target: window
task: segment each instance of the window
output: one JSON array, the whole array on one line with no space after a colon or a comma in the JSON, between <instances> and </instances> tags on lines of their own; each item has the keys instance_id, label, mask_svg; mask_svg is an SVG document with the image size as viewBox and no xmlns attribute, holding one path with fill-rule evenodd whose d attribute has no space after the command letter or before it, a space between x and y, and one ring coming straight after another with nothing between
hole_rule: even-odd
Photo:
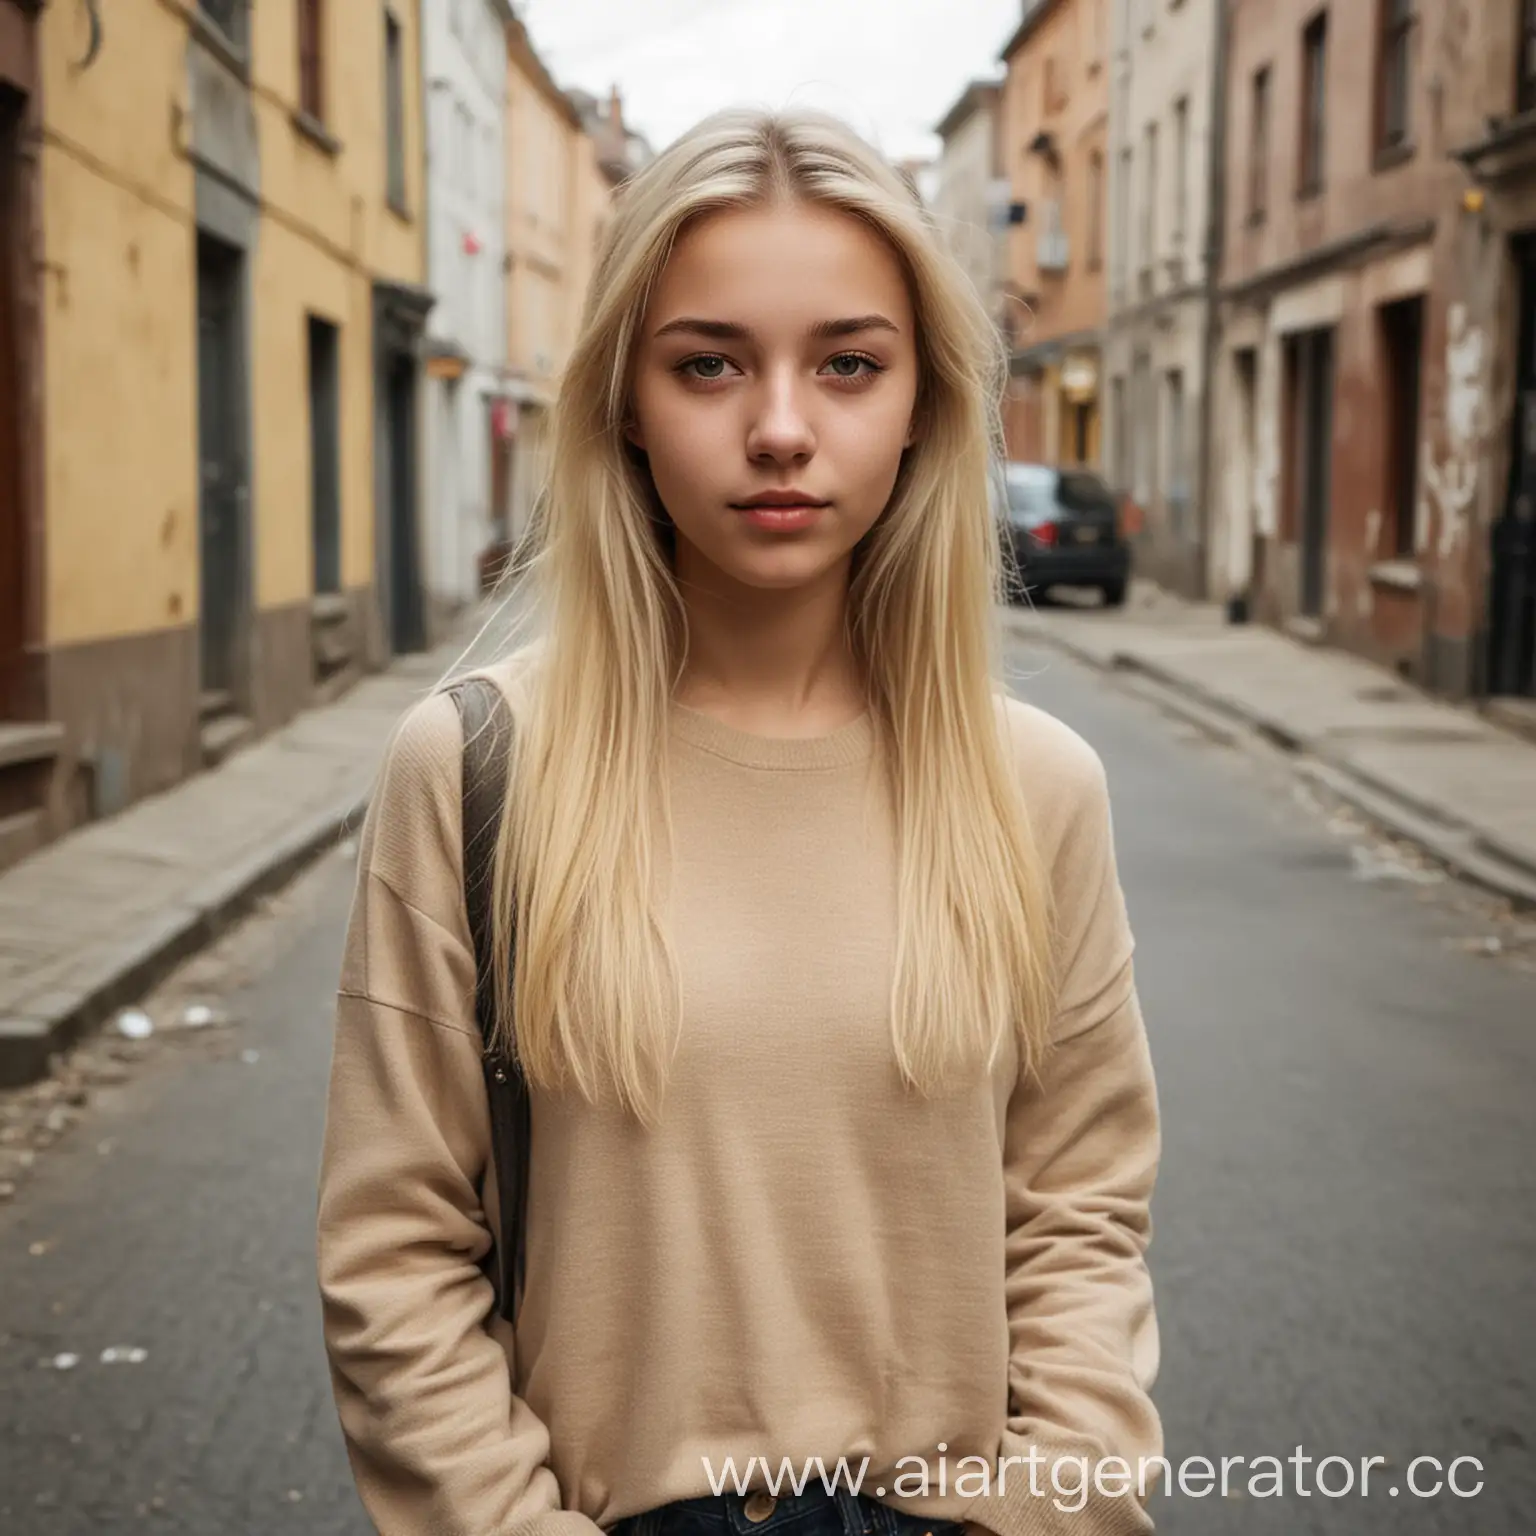
<instances>
[{"instance_id":1,"label":"window","mask_svg":"<svg viewBox=\"0 0 1536 1536\"><path fill-rule=\"evenodd\" d=\"M1378 74L1378 150L1387 151L1404 148L1409 142L1411 120L1411 60L1410 49L1414 19L1413 0L1380 0L1381 35Z\"/></svg>"},{"instance_id":2,"label":"window","mask_svg":"<svg viewBox=\"0 0 1536 1536\"><path fill-rule=\"evenodd\" d=\"M314 563L314 592L331 593L341 591L340 453L339 448L340 393L338 329L333 325L312 315L308 321L308 347L311 465L311 510Z\"/></svg>"},{"instance_id":3,"label":"window","mask_svg":"<svg viewBox=\"0 0 1536 1536\"><path fill-rule=\"evenodd\" d=\"M1319 193L1324 186L1326 145L1326 104L1327 14L1324 10L1306 26L1303 37L1302 102L1299 196L1310 196Z\"/></svg>"},{"instance_id":4,"label":"window","mask_svg":"<svg viewBox=\"0 0 1536 1536\"><path fill-rule=\"evenodd\" d=\"M1116 376L1111 382L1111 411L1114 448L1114 461L1112 475L1114 486L1123 492L1130 483L1130 424L1127 413L1126 396L1126 381L1124 376Z\"/></svg>"},{"instance_id":5,"label":"window","mask_svg":"<svg viewBox=\"0 0 1536 1536\"><path fill-rule=\"evenodd\" d=\"M1126 296L1127 272L1134 269L1131 251L1133 236L1131 225L1131 200L1134 181L1134 162L1133 149L1128 146L1121 149L1115 191L1116 203L1113 240L1114 284L1118 297L1123 300Z\"/></svg>"},{"instance_id":6,"label":"window","mask_svg":"<svg viewBox=\"0 0 1536 1536\"><path fill-rule=\"evenodd\" d=\"M1167 482L1162 488L1169 515L1170 531L1177 535L1182 535L1188 496L1186 480L1185 407L1184 385L1181 370L1168 370L1165 385L1165 443L1163 453L1163 471Z\"/></svg>"},{"instance_id":7,"label":"window","mask_svg":"<svg viewBox=\"0 0 1536 1536\"><path fill-rule=\"evenodd\" d=\"M198 0L198 10L201 16L213 24L235 49L243 53L246 45L246 0Z\"/></svg>"},{"instance_id":8,"label":"window","mask_svg":"<svg viewBox=\"0 0 1536 1536\"><path fill-rule=\"evenodd\" d=\"M1089 156L1088 177L1088 240L1087 259L1090 270L1096 271L1101 268L1103 255L1103 225L1105 190L1104 177L1104 162L1102 153L1096 150Z\"/></svg>"},{"instance_id":9,"label":"window","mask_svg":"<svg viewBox=\"0 0 1536 1536\"><path fill-rule=\"evenodd\" d=\"M1414 552L1415 512L1417 498L1423 321L1423 300L1417 297L1384 307L1380 312L1382 332L1386 418L1385 453L1387 521L1381 551L1385 558L1411 558Z\"/></svg>"},{"instance_id":10,"label":"window","mask_svg":"<svg viewBox=\"0 0 1536 1536\"><path fill-rule=\"evenodd\" d=\"M1144 173L1141 243L1141 265L1143 297L1151 297L1152 268L1157 256L1156 227L1158 132L1157 124L1148 124L1145 130Z\"/></svg>"},{"instance_id":11,"label":"window","mask_svg":"<svg viewBox=\"0 0 1536 1536\"><path fill-rule=\"evenodd\" d=\"M1187 230L1189 97L1178 98L1174 106L1175 172L1172 243L1176 251L1183 251Z\"/></svg>"},{"instance_id":12,"label":"window","mask_svg":"<svg viewBox=\"0 0 1536 1536\"><path fill-rule=\"evenodd\" d=\"M1062 95L1060 81L1061 74L1055 56L1048 56L1044 63L1043 77L1044 109L1047 113L1055 112L1062 103Z\"/></svg>"},{"instance_id":13,"label":"window","mask_svg":"<svg viewBox=\"0 0 1536 1536\"><path fill-rule=\"evenodd\" d=\"M404 121L405 101L403 42L400 23L393 14L385 12L385 91L387 200L397 211L404 212L406 205L405 127Z\"/></svg>"},{"instance_id":14,"label":"window","mask_svg":"<svg viewBox=\"0 0 1536 1536\"><path fill-rule=\"evenodd\" d=\"M1519 65L1519 76L1517 84L1517 100L1520 111L1536 109L1536 0L1523 0L1521 34L1518 51Z\"/></svg>"},{"instance_id":15,"label":"window","mask_svg":"<svg viewBox=\"0 0 1536 1536\"><path fill-rule=\"evenodd\" d=\"M1269 66L1257 70L1252 79L1251 95L1248 180L1249 219L1251 223L1262 223L1267 215L1267 205L1271 102Z\"/></svg>"},{"instance_id":16,"label":"window","mask_svg":"<svg viewBox=\"0 0 1536 1536\"><path fill-rule=\"evenodd\" d=\"M1152 501L1152 487L1156 478L1156 442L1151 427L1155 417L1155 377L1151 370L1149 357L1141 353L1134 361L1129 409L1133 445L1133 500L1145 508Z\"/></svg>"},{"instance_id":17,"label":"window","mask_svg":"<svg viewBox=\"0 0 1536 1536\"><path fill-rule=\"evenodd\" d=\"M325 119L324 81L324 0L298 0L299 92L300 111L319 123Z\"/></svg>"},{"instance_id":18,"label":"window","mask_svg":"<svg viewBox=\"0 0 1536 1536\"><path fill-rule=\"evenodd\" d=\"M1069 249L1061 197L1043 200L1036 244L1036 263L1040 271L1058 273L1066 271L1069 260Z\"/></svg>"}]
</instances>

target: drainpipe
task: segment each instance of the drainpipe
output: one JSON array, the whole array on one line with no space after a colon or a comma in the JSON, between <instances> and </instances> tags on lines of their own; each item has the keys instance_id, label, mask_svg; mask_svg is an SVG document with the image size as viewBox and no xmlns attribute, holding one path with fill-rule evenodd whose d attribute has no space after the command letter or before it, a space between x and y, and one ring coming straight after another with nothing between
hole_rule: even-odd
<instances>
[{"instance_id":1,"label":"drainpipe","mask_svg":"<svg viewBox=\"0 0 1536 1536\"><path fill-rule=\"evenodd\" d=\"M1212 545L1213 491L1217 483L1213 462L1220 334L1219 321L1219 284L1224 245L1226 206L1227 83L1229 64L1229 0L1214 0L1215 20L1209 125L1210 148L1207 179L1207 211L1205 245L1203 367L1198 464L1198 520L1195 595L1202 600L1210 596L1209 560Z\"/></svg>"}]
</instances>

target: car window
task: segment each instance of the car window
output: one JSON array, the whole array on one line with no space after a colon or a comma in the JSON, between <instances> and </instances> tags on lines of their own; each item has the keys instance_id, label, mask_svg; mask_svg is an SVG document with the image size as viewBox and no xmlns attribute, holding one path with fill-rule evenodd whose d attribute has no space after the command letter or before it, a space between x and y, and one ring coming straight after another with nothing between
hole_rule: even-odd
<instances>
[{"instance_id":1,"label":"car window","mask_svg":"<svg viewBox=\"0 0 1536 1536\"><path fill-rule=\"evenodd\" d=\"M1084 471L1065 471L1059 477L1057 496L1063 508L1070 512L1115 512L1116 500L1112 491L1097 475Z\"/></svg>"},{"instance_id":2,"label":"car window","mask_svg":"<svg viewBox=\"0 0 1536 1536\"><path fill-rule=\"evenodd\" d=\"M1055 488L1058 477L1054 471L1035 466L1011 465L1007 472L1006 481L1010 520L1028 526L1051 520L1058 514Z\"/></svg>"}]
</instances>

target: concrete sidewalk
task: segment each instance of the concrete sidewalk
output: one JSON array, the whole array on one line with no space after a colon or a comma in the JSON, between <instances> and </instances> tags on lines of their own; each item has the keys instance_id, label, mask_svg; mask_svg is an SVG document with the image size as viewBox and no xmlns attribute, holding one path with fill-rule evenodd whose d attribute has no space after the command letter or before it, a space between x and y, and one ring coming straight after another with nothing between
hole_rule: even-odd
<instances>
[{"instance_id":1,"label":"concrete sidewalk","mask_svg":"<svg viewBox=\"0 0 1536 1536\"><path fill-rule=\"evenodd\" d=\"M236 916L358 826L388 736L404 710L427 692L459 655L468 634L462 631L437 651L400 660L386 672L368 677L333 704L313 709L223 764L103 821L86 826L0 874L0 1087L14 1086L46 1074L50 1057L149 987Z\"/></svg>"},{"instance_id":2,"label":"concrete sidewalk","mask_svg":"<svg viewBox=\"0 0 1536 1536\"><path fill-rule=\"evenodd\" d=\"M1098 667L1134 670L1207 719L1259 735L1297 755L1297 769L1333 790L1389 830L1410 839L1475 881L1525 904L1536 905L1536 745L1489 723L1472 710L1433 700L1383 669L1337 651L1306 645L1260 625L1231 626L1216 607L1186 604L1139 584L1127 608L1117 611L1066 606L1012 610L1008 623L1015 632L1046 641Z\"/></svg>"}]
</instances>

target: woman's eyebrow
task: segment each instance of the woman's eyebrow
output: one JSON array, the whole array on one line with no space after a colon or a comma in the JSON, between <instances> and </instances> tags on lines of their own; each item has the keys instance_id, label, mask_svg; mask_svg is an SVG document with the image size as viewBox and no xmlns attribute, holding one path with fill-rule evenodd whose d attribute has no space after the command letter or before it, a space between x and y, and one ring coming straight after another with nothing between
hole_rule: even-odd
<instances>
[{"instance_id":1,"label":"woman's eyebrow","mask_svg":"<svg viewBox=\"0 0 1536 1536\"><path fill-rule=\"evenodd\" d=\"M756 339L750 328L733 322L681 316L660 326L654 334L654 339L675 334L685 334L713 339L751 342ZM844 337L873 330L883 330L900 335L899 326L880 313L849 318L820 321L810 327L807 334L810 339L828 339Z\"/></svg>"}]
</instances>

